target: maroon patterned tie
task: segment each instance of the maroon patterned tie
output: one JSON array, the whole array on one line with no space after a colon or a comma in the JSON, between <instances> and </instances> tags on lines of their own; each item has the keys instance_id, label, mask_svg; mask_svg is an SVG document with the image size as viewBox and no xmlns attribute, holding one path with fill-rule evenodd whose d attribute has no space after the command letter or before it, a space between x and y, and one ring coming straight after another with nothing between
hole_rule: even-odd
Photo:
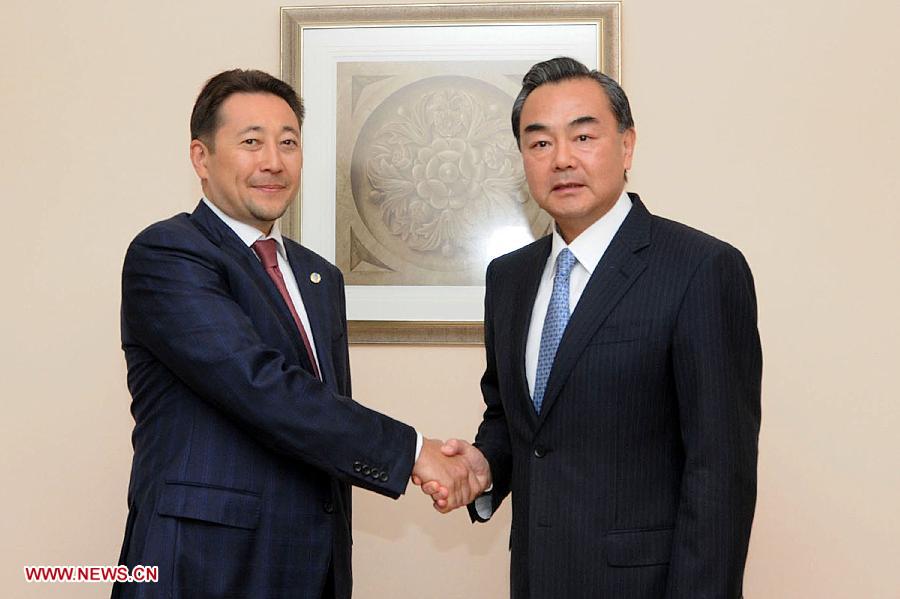
<instances>
[{"instance_id":1,"label":"maroon patterned tie","mask_svg":"<svg viewBox=\"0 0 900 599\"><path fill-rule=\"evenodd\" d=\"M277 257L276 240L272 239L262 239L253 243L251 247L257 255L267 273L274 283L285 302L294 320L299 331L315 376L321 380L320 374L308 336L288 292L282 273L278 265Z\"/></svg>"}]
</instances>

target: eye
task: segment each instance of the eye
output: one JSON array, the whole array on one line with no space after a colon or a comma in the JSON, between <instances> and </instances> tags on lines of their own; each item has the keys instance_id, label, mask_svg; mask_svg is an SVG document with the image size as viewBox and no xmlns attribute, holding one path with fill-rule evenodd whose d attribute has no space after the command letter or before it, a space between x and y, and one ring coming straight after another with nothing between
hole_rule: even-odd
<instances>
[{"instance_id":1,"label":"eye","mask_svg":"<svg viewBox=\"0 0 900 599\"><path fill-rule=\"evenodd\" d=\"M581 134L576 137L577 142L578 141L582 141L581 142L587 141L591 138L587 135L585 134Z\"/></svg>"},{"instance_id":2,"label":"eye","mask_svg":"<svg viewBox=\"0 0 900 599\"><path fill-rule=\"evenodd\" d=\"M255 146L260 144L259 140L255 138L249 138L242 141L242 144L250 146Z\"/></svg>"},{"instance_id":3,"label":"eye","mask_svg":"<svg viewBox=\"0 0 900 599\"><path fill-rule=\"evenodd\" d=\"M532 147L537 148L545 148L549 146L549 142L545 140L540 140L535 142L532 146Z\"/></svg>"},{"instance_id":4,"label":"eye","mask_svg":"<svg viewBox=\"0 0 900 599\"><path fill-rule=\"evenodd\" d=\"M287 139L282 141L282 143L286 145L295 147L299 145L297 140L293 139Z\"/></svg>"}]
</instances>

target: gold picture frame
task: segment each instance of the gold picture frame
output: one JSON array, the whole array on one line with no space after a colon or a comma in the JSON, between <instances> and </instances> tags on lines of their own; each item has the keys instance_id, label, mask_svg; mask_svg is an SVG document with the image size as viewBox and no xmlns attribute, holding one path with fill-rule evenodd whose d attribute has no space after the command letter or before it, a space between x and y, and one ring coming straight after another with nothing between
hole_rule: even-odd
<instances>
[{"instance_id":1,"label":"gold picture frame","mask_svg":"<svg viewBox=\"0 0 900 599\"><path fill-rule=\"evenodd\" d=\"M303 184L295 202L282 219L283 232L337 264L346 276L350 343L482 344L483 268L490 258L524 244L549 230L549 217L530 200L508 123L511 106L525 71L532 63L567 54L620 80L620 2L528 3L441 4L292 7L281 8L281 77L294 86L305 100ZM421 134L425 120L436 131L430 137ZM423 222L425 211L442 219Z\"/></svg>"}]
</instances>

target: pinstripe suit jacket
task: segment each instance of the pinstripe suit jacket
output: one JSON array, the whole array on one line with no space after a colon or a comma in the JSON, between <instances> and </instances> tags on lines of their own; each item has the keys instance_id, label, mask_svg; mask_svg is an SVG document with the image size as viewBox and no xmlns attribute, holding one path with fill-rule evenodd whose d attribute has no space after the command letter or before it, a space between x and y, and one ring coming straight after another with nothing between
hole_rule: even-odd
<instances>
[{"instance_id":1,"label":"pinstripe suit jacket","mask_svg":"<svg viewBox=\"0 0 900 599\"><path fill-rule=\"evenodd\" d=\"M318 352L323 383L311 375L310 363L289 310L254 254L202 201L192 215L182 214L152 226L140 233L127 250L122 279L122 337L132 398L134 458L128 495L129 512L120 563L159 566L160 583L116 585L114 597L290 597L320 599L327 572L333 568L336 598L350 598L350 483L394 498L403 492L410 474L416 442L414 429L351 401L343 281L339 271L316 254L285 238L288 257L301 291ZM311 272L321 273L321 283L311 283Z\"/></svg>"},{"instance_id":2,"label":"pinstripe suit jacket","mask_svg":"<svg viewBox=\"0 0 900 599\"><path fill-rule=\"evenodd\" d=\"M534 300L552 243L549 236L495 260L488 268L485 307L486 370L481 383L486 408L476 441L490 463L494 482L492 501L495 510L510 492L513 512L510 543L512 596L516 599L713 599L741 597L743 571L755 504L757 447L760 413L761 351L757 332L755 294L750 270L739 251L708 235L650 214L634 193L632 209L595 270L566 328L550 375L540 417L532 407L524 370L525 344Z\"/></svg>"}]
</instances>

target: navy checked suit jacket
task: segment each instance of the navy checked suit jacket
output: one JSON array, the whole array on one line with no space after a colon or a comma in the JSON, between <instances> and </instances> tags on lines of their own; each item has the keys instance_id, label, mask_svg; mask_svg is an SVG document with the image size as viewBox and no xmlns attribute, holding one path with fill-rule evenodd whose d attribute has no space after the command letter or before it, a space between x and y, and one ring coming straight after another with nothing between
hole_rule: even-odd
<instances>
[{"instance_id":1,"label":"navy checked suit jacket","mask_svg":"<svg viewBox=\"0 0 900 599\"><path fill-rule=\"evenodd\" d=\"M754 284L744 257L731 246L695 230L650 214L634 193L632 208L590 279L566 329L550 375L540 417L533 410L524 370L525 345L534 301L551 245L549 236L493 261L488 269L485 308L486 369L481 383L486 409L475 441L490 462L494 486L491 496L494 510L512 493L511 592L513 599L735 599L741 596L743 573L756 497L757 444L760 419L761 350L757 330Z\"/></svg>"},{"instance_id":2,"label":"navy checked suit jacket","mask_svg":"<svg viewBox=\"0 0 900 599\"><path fill-rule=\"evenodd\" d=\"M123 267L121 325L135 425L133 435L134 457L128 495L128 516L120 563L159 566L159 583L115 585L113 597L290 597L320 599L328 570L333 571L336 598L351 597L351 484L395 498L404 491L411 472L416 442L413 429L351 400L343 281L340 271L316 254L285 238L287 253L307 310L324 381L314 378L300 335L284 301L254 254L202 201L192 215L182 214L148 227L130 244ZM312 272L321 274L321 283L311 283Z\"/></svg>"}]
</instances>

